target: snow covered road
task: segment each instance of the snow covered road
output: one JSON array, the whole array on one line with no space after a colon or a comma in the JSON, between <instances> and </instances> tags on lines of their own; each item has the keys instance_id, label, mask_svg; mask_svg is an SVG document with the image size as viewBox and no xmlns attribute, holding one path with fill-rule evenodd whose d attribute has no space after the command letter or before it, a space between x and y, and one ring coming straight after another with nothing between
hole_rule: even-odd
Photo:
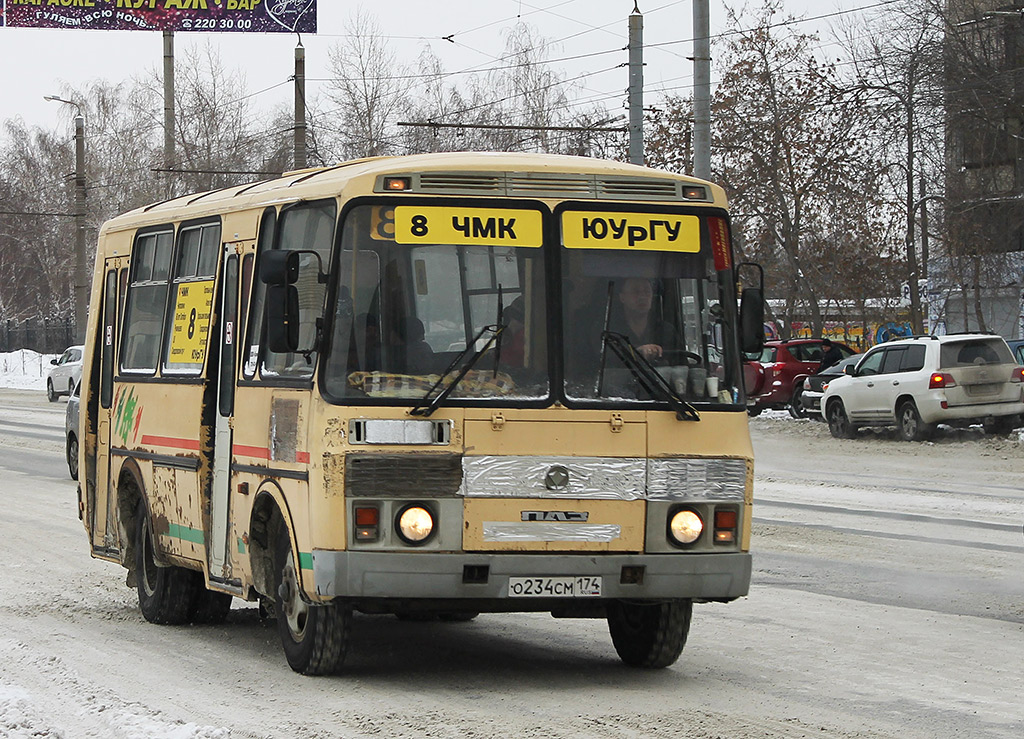
<instances>
[{"instance_id":1,"label":"snow covered road","mask_svg":"<svg viewBox=\"0 0 1024 739\"><path fill-rule=\"evenodd\" d=\"M1024 735L1024 545L1020 525L1024 519L1024 445L1017 439L994 440L972 432L951 434L930 445L906 444L877 433L852 441L832 440L822 425L769 415L753 421L758 481L754 537L755 571L751 595L732 604L696 605L688 647L675 667L651 673L621 666L602 621L556 620L541 614L482 615L472 623L406 623L390 617L357 617L346 674L329 678L302 678L287 668L273 624L261 621L254 605L236 600L226 625L160 628L143 621L120 567L91 559L63 458L63 401L49 405L41 392L0 391L0 737L220 739L226 737L690 737L850 739L961 737L1015 738Z\"/></svg>"}]
</instances>

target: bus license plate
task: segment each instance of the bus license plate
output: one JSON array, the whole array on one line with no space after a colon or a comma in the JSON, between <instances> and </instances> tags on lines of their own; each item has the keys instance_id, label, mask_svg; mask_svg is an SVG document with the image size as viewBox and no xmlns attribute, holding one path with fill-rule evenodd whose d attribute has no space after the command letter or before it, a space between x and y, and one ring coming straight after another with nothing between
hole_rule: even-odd
<instances>
[{"instance_id":1,"label":"bus license plate","mask_svg":"<svg viewBox=\"0 0 1024 739\"><path fill-rule=\"evenodd\" d=\"M575 577L509 577L509 597L589 597L602 596L602 577L588 576L579 576Z\"/></svg>"}]
</instances>

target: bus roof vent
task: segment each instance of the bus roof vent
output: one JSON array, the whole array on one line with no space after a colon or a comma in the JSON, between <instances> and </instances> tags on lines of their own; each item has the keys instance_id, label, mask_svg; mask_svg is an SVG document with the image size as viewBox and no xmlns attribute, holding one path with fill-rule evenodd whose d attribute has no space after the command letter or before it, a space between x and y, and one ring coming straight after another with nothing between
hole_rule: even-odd
<instances>
[{"instance_id":1,"label":"bus roof vent","mask_svg":"<svg viewBox=\"0 0 1024 739\"><path fill-rule=\"evenodd\" d=\"M597 181L598 191L597 197L607 199L673 200L681 199L678 182L673 180L664 180L649 178L605 178Z\"/></svg>"},{"instance_id":2,"label":"bus roof vent","mask_svg":"<svg viewBox=\"0 0 1024 739\"><path fill-rule=\"evenodd\" d=\"M536 197L550 196L555 197L563 197L567 196L591 198L595 197L594 184L593 178L585 175L563 174L529 173L509 173L507 177L507 194L511 196L519 196L528 195Z\"/></svg>"},{"instance_id":3,"label":"bus roof vent","mask_svg":"<svg viewBox=\"0 0 1024 739\"><path fill-rule=\"evenodd\" d=\"M451 194L468 194L485 193L502 194L504 189L501 176L496 174L467 172L455 173L445 173L422 173L418 175L418 186L414 186L414 190L421 192L431 192Z\"/></svg>"}]
</instances>

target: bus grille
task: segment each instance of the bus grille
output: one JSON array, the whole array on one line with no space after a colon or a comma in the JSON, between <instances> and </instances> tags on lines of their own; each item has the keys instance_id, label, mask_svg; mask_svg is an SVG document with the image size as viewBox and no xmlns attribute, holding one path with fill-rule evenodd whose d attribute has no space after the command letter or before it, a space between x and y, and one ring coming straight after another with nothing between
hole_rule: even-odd
<instances>
[{"instance_id":1,"label":"bus grille","mask_svg":"<svg viewBox=\"0 0 1024 739\"><path fill-rule=\"evenodd\" d=\"M383 454L348 454L345 463L345 495L351 497L457 497L462 483L462 467L461 456L448 454L395 455Z\"/></svg>"}]
</instances>

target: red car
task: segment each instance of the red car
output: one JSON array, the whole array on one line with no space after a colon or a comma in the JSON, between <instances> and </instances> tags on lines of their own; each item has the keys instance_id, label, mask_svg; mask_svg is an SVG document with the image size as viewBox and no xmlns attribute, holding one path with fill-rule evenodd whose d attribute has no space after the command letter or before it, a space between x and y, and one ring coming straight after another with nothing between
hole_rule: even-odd
<instances>
[{"instance_id":1,"label":"red car","mask_svg":"<svg viewBox=\"0 0 1024 739\"><path fill-rule=\"evenodd\" d=\"M754 417L766 408L779 409L787 408L794 417L801 418L806 416L799 397L804 379L817 371L823 354L822 339L792 339L781 341L767 341L760 354L746 356L744 364L744 376L747 395L748 413ZM845 358L855 353L855 350L839 342L833 342Z\"/></svg>"}]
</instances>

